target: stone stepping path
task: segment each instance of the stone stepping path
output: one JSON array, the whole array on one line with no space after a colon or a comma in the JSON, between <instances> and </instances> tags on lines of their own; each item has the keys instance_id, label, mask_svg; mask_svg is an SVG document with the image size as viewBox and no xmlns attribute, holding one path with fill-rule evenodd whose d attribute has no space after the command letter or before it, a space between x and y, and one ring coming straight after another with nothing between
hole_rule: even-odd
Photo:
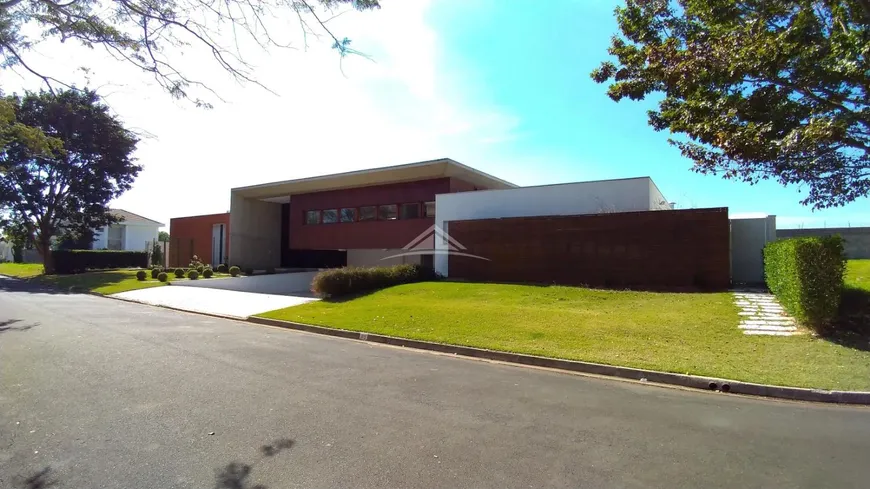
<instances>
[{"instance_id":1,"label":"stone stepping path","mask_svg":"<svg viewBox=\"0 0 870 489\"><path fill-rule=\"evenodd\" d=\"M750 291L734 291L735 304L741 308L738 313L741 317L741 321L738 327L747 335L789 336L803 334L797 326L793 318L788 315L776 300L774 296L766 292Z\"/></svg>"}]
</instances>

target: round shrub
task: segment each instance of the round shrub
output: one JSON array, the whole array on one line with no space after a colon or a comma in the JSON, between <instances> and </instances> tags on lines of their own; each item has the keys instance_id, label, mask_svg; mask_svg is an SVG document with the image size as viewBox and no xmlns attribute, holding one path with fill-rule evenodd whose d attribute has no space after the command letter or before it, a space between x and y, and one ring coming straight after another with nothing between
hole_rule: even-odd
<instances>
[{"instance_id":1,"label":"round shrub","mask_svg":"<svg viewBox=\"0 0 870 489\"><path fill-rule=\"evenodd\" d=\"M167 273L163 272L161 272L157 275L157 279L161 282L167 282L168 278L168 277Z\"/></svg>"},{"instance_id":2,"label":"round shrub","mask_svg":"<svg viewBox=\"0 0 870 489\"><path fill-rule=\"evenodd\" d=\"M188 279L193 280L195 280L199 278L199 272L196 270L193 269L189 271L187 275Z\"/></svg>"},{"instance_id":3,"label":"round shrub","mask_svg":"<svg viewBox=\"0 0 870 489\"><path fill-rule=\"evenodd\" d=\"M143 270L139 270L136 274L137 279L140 281L145 281L147 277L147 276L146 272Z\"/></svg>"},{"instance_id":4,"label":"round shrub","mask_svg":"<svg viewBox=\"0 0 870 489\"><path fill-rule=\"evenodd\" d=\"M217 272L220 273L228 273L228 268L226 264L220 264L217 269Z\"/></svg>"},{"instance_id":5,"label":"round shrub","mask_svg":"<svg viewBox=\"0 0 870 489\"><path fill-rule=\"evenodd\" d=\"M206 268L203 272L203 278L205 278L207 279L212 277L213 275L213 270L209 268Z\"/></svg>"},{"instance_id":6,"label":"round shrub","mask_svg":"<svg viewBox=\"0 0 870 489\"><path fill-rule=\"evenodd\" d=\"M196 267L196 271L200 274L202 274L204 272L204 268L206 268L202 265L200 265Z\"/></svg>"},{"instance_id":7,"label":"round shrub","mask_svg":"<svg viewBox=\"0 0 870 489\"><path fill-rule=\"evenodd\" d=\"M151 278L153 279L157 279L159 274L163 272L162 271L160 268L153 268L151 271Z\"/></svg>"},{"instance_id":8,"label":"round shrub","mask_svg":"<svg viewBox=\"0 0 870 489\"><path fill-rule=\"evenodd\" d=\"M185 272L183 268L179 268L175 269L174 273L177 278L183 278L185 274Z\"/></svg>"},{"instance_id":9,"label":"round shrub","mask_svg":"<svg viewBox=\"0 0 870 489\"><path fill-rule=\"evenodd\" d=\"M229 268L229 272L231 276L235 277L239 275L241 271L239 267L237 266L233 266Z\"/></svg>"}]
</instances>

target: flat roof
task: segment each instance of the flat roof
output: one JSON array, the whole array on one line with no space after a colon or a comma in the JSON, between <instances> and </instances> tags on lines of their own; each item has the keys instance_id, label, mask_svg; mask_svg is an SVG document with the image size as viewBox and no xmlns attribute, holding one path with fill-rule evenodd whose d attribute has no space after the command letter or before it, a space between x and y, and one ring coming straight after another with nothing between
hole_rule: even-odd
<instances>
[{"instance_id":1,"label":"flat roof","mask_svg":"<svg viewBox=\"0 0 870 489\"><path fill-rule=\"evenodd\" d=\"M246 198L267 199L278 199L292 195L330 190L388 184L447 177L456 177L472 184L492 189L516 188L516 185L447 158L433 160L355 171L241 187L231 189L232 193Z\"/></svg>"}]
</instances>

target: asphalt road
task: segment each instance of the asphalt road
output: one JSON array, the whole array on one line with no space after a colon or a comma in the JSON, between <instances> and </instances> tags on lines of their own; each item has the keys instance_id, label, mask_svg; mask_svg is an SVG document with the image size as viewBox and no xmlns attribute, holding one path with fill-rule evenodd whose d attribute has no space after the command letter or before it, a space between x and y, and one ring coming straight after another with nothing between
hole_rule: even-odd
<instances>
[{"instance_id":1,"label":"asphalt road","mask_svg":"<svg viewBox=\"0 0 870 489\"><path fill-rule=\"evenodd\" d=\"M0 487L43 487L39 483L55 483L54 488L178 488L486 487L839 488L867 488L870 478L870 409L770 401L649 386L469 360L235 322L89 296L37 293L0 279Z\"/></svg>"}]
</instances>

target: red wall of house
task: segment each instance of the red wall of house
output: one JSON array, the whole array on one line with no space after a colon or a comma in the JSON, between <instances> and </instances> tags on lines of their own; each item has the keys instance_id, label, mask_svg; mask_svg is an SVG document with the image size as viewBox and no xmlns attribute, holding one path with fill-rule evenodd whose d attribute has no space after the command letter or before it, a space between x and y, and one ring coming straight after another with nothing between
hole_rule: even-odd
<instances>
[{"instance_id":1,"label":"red wall of house","mask_svg":"<svg viewBox=\"0 0 870 489\"><path fill-rule=\"evenodd\" d=\"M474 186L457 179L444 177L436 179L295 195L291 196L290 217L290 249L397 249L403 247L434 224L434 217L387 221L370 221L309 225L305 225L305 213L309 210L338 209L345 207L378 206L377 205L433 202L435 195L466 190L474 190Z\"/></svg>"},{"instance_id":2,"label":"red wall of house","mask_svg":"<svg viewBox=\"0 0 870 489\"><path fill-rule=\"evenodd\" d=\"M225 250L224 255L228 257L229 247L229 229L230 213L217 214L174 218L170 219L170 247L168 261L170 267L182 267L188 265L193 255L197 255L202 263L211 263L212 257L212 232L214 224L224 224L226 233L225 240Z\"/></svg>"}]
</instances>

